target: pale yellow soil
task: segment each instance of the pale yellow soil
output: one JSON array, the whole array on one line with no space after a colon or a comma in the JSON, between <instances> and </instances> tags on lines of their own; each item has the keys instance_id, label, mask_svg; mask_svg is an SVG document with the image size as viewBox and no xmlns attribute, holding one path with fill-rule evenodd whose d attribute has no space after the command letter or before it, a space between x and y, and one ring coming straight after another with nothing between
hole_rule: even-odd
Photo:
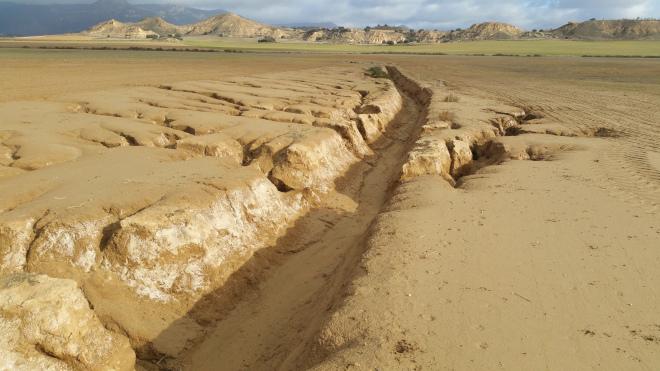
<instances>
[{"instance_id":1,"label":"pale yellow soil","mask_svg":"<svg viewBox=\"0 0 660 371\"><path fill-rule=\"evenodd\" d=\"M0 48L0 101L49 98L73 92L93 91L122 86L149 85L157 85L179 81L207 79L219 79L223 77L295 70L324 66L341 63L344 58L340 56L327 56L274 54L256 57L252 54L226 53L138 51L68 50L10 49Z\"/></svg>"},{"instance_id":2,"label":"pale yellow soil","mask_svg":"<svg viewBox=\"0 0 660 371\"><path fill-rule=\"evenodd\" d=\"M13 89L2 89L0 111L0 272L28 271L77 280L97 317L109 329L129 339L139 359L138 368L250 370L295 369L430 369L434 370L565 369L653 370L660 362L659 278L660 254L660 66L646 60L476 57L249 55L107 51L45 51L0 49L0 78ZM363 71L374 63L398 66L404 75L390 69L396 83L364 76Z\"/></svg>"},{"instance_id":3,"label":"pale yellow soil","mask_svg":"<svg viewBox=\"0 0 660 371\"><path fill-rule=\"evenodd\" d=\"M530 134L504 138L504 143L543 141L561 143L568 152L560 152L541 162L515 161L489 167L462 179L456 189L437 177L420 177L399 186L386 211L380 215L346 297L308 344L299 365L330 369L444 369L451 370L544 369L653 370L660 362L660 322L656 316L660 298L656 273L660 263L660 175L655 154L660 144L660 91L657 84L658 65L635 61L534 61L520 64L509 58L495 63L459 58L469 69L453 63L427 63L430 59L398 60L411 74L431 82L446 81L455 94L486 97L529 108L543 117L523 126L524 131L570 135L597 134L605 138L555 137L540 138Z\"/></svg>"},{"instance_id":4,"label":"pale yellow soil","mask_svg":"<svg viewBox=\"0 0 660 371\"><path fill-rule=\"evenodd\" d=\"M76 280L104 325L128 337L141 358L157 360L163 357L175 359L206 332L203 322L214 319L214 309L192 312L197 302L223 288L225 282L259 250L270 246L296 221L333 189L335 181L373 150L368 146L378 139L401 107L401 97L390 80L367 77L364 66L344 66L202 80L165 83L157 86L125 87L92 92L72 92L47 101L0 102L0 114L3 118L0 136L0 275L27 271ZM364 139L360 132L372 135Z\"/></svg>"}]
</instances>

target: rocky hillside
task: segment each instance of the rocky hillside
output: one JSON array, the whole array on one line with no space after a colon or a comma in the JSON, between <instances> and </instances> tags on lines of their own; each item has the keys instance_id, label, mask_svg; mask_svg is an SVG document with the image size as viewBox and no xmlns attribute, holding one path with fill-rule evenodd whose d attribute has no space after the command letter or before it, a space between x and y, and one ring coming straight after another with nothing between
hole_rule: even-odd
<instances>
[{"instance_id":1,"label":"rocky hillside","mask_svg":"<svg viewBox=\"0 0 660 371\"><path fill-rule=\"evenodd\" d=\"M334 29L320 29L307 31L302 38L306 41L310 41L357 44L370 44L397 43L404 42L407 38L404 33L394 30L372 29L363 29L339 27Z\"/></svg>"},{"instance_id":2,"label":"rocky hillside","mask_svg":"<svg viewBox=\"0 0 660 371\"><path fill-rule=\"evenodd\" d=\"M436 43L445 41L447 36L449 33L444 31L430 30L426 30L420 29L415 34L415 38L417 42L422 43Z\"/></svg>"},{"instance_id":3,"label":"rocky hillside","mask_svg":"<svg viewBox=\"0 0 660 371\"><path fill-rule=\"evenodd\" d=\"M421 29L416 31L405 29L382 29L376 28L354 29L344 28L308 30L302 38L306 41L318 41L325 42L371 44L415 42L426 43L434 43L452 41L517 39L523 35L523 31L517 27L509 24L494 22L475 24L466 30L458 29L447 32L443 31Z\"/></svg>"},{"instance_id":4,"label":"rocky hillside","mask_svg":"<svg viewBox=\"0 0 660 371\"><path fill-rule=\"evenodd\" d=\"M156 33L152 31L143 29L136 24L126 23L120 22L114 19L112 19L96 25L85 31L84 33L92 36L112 38L139 39L143 39L150 35L156 35Z\"/></svg>"},{"instance_id":5,"label":"rocky hillside","mask_svg":"<svg viewBox=\"0 0 660 371\"><path fill-rule=\"evenodd\" d=\"M85 31L85 34L103 37L136 38L145 38L150 34L165 36L176 34L191 36L213 35L231 37L245 37L250 38L268 36L278 39L287 38L301 37L303 32L292 29L275 27L244 18L231 12L217 15L196 23L181 26L172 24L159 17L150 17L134 23L124 23L113 20L102 22Z\"/></svg>"},{"instance_id":6,"label":"rocky hillside","mask_svg":"<svg viewBox=\"0 0 660 371\"><path fill-rule=\"evenodd\" d=\"M524 32L519 28L510 24L498 22L486 22L473 25L467 29L463 30L459 29L448 33L446 37L449 40L497 40L514 39L520 37Z\"/></svg>"},{"instance_id":7,"label":"rocky hillside","mask_svg":"<svg viewBox=\"0 0 660 371\"><path fill-rule=\"evenodd\" d=\"M180 33L184 30L184 27L180 26L170 23L159 17L148 17L138 22L134 23L134 25L144 30L147 30L156 34L161 35L171 35L175 34Z\"/></svg>"},{"instance_id":8,"label":"rocky hillside","mask_svg":"<svg viewBox=\"0 0 660 371\"><path fill-rule=\"evenodd\" d=\"M403 27L346 28L342 27L330 28L290 28L278 27L257 22L232 13L222 13L193 24L175 25L159 17L149 17L134 23L125 23L115 20L105 21L90 28L84 33L101 37L142 38L155 34L162 36L177 34L189 36L218 35L216 36L253 38L268 36L278 39L295 39L311 42L319 42L357 44L394 44L410 42L433 43L456 41L536 39L560 38L565 39L621 39L625 40L642 39L660 39L660 20L620 20L590 21L578 23L570 23L553 30L542 30L525 31L514 25L498 22L488 22L475 24L468 28L448 31L428 30L413 30Z\"/></svg>"},{"instance_id":9,"label":"rocky hillside","mask_svg":"<svg viewBox=\"0 0 660 371\"><path fill-rule=\"evenodd\" d=\"M194 24L186 26L186 35L213 35L237 37L253 37L270 36L276 38L289 38L296 34L295 30L284 28L280 28L260 23L240 16L232 13L227 13L215 16Z\"/></svg>"},{"instance_id":10,"label":"rocky hillside","mask_svg":"<svg viewBox=\"0 0 660 371\"><path fill-rule=\"evenodd\" d=\"M578 23L571 22L563 26L552 31L552 33L555 37L569 39L590 39L594 40L603 39L623 39L627 40L638 39L660 39L660 20L592 20Z\"/></svg>"},{"instance_id":11,"label":"rocky hillside","mask_svg":"<svg viewBox=\"0 0 660 371\"><path fill-rule=\"evenodd\" d=\"M97 0L96 2L85 4L26 4L19 1L15 2L6 2L0 1L0 35L38 35L72 33L80 32L98 23L113 19L123 22L134 22L147 17L160 17L173 24L190 24L223 12L223 10L204 10L170 4L133 4L123 0Z\"/></svg>"}]
</instances>

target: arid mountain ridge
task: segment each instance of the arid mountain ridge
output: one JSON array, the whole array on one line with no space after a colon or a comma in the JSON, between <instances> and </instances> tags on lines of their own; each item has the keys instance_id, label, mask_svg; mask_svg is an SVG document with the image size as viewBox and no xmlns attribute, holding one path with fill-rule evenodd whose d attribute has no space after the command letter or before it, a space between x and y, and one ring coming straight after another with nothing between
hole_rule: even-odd
<instances>
[{"instance_id":1,"label":"arid mountain ridge","mask_svg":"<svg viewBox=\"0 0 660 371\"><path fill-rule=\"evenodd\" d=\"M115 19L125 22L135 22L148 17L160 17L172 23L179 24L194 23L223 12L221 9L209 10L198 9L176 4L136 4L130 3L125 0L100 0L87 4L24 4L16 2L7 2L0 0L0 35L28 36L33 35L72 33L80 32L98 23L111 19Z\"/></svg>"},{"instance_id":2,"label":"arid mountain ridge","mask_svg":"<svg viewBox=\"0 0 660 371\"><path fill-rule=\"evenodd\" d=\"M170 23L159 17L149 17L136 22L122 22L112 19L98 24L83 32L88 35L102 37L125 38L136 38L178 36L195 36L212 35L224 37L241 37L248 38L271 37L276 40L281 39L289 39L316 42L367 44L407 43L412 42L428 43L477 40L546 39L611 40L660 40L660 20L591 20L583 22L570 22L556 29L526 31L514 25L498 22L487 22L475 24L468 28L445 31L420 29L415 30L402 26L381 26L361 28L290 28L273 26L245 18L233 13L222 13L192 24L178 25Z\"/></svg>"}]
</instances>

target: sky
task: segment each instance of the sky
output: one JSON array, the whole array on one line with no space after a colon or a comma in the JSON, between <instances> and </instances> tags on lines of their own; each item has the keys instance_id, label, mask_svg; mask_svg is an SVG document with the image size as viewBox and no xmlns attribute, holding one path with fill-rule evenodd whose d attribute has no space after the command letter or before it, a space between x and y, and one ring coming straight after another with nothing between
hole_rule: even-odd
<instances>
[{"instance_id":1,"label":"sky","mask_svg":"<svg viewBox=\"0 0 660 371\"><path fill-rule=\"evenodd\" d=\"M282 24L298 22L332 22L339 25L354 27L361 27L378 24L405 25L415 28L441 29L446 30L486 21L500 21L514 24L525 29L558 27L569 21L582 21L590 18L605 19L632 18L660 18L660 0L333 0L329 1L315 0L128 0L132 3L173 3L205 9L224 9L252 19L273 24ZM82 0L12 0L16 2L45 3L67 3L86 2Z\"/></svg>"}]
</instances>

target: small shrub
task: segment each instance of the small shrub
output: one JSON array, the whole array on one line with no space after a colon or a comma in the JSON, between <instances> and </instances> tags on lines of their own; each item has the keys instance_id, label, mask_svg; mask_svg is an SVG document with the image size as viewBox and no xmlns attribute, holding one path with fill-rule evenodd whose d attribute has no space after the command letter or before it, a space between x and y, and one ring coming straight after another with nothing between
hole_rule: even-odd
<instances>
[{"instance_id":1,"label":"small shrub","mask_svg":"<svg viewBox=\"0 0 660 371\"><path fill-rule=\"evenodd\" d=\"M270 36L265 36L259 39L258 38L258 43L275 43L276 41L276 39L274 37Z\"/></svg>"},{"instance_id":2,"label":"small shrub","mask_svg":"<svg viewBox=\"0 0 660 371\"><path fill-rule=\"evenodd\" d=\"M444 102L459 102L460 100L460 98L456 95L452 93L451 93L445 97Z\"/></svg>"},{"instance_id":3,"label":"small shrub","mask_svg":"<svg viewBox=\"0 0 660 371\"><path fill-rule=\"evenodd\" d=\"M603 127L599 127L598 129L594 131L593 136L598 137L620 137L620 134L616 131L615 130Z\"/></svg>"},{"instance_id":4,"label":"small shrub","mask_svg":"<svg viewBox=\"0 0 660 371\"><path fill-rule=\"evenodd\" d=\"M366 73L369 76L375 78L387 78L388 76L386 72L380 67L379 66L375 66L369 68Z\"/></svg>"},{"instance_id":5,"label":"small shrub","mask_svg":"<svg viewBox=\"0 0 660 371\"><path fill-rule=\"evenodd\" d=\"M456 117L454 113L450 111L443 111L439 113L438 118L442 121L448 122L452 122L454 121Z\"/></svg>"}]
</instances>

